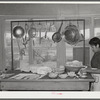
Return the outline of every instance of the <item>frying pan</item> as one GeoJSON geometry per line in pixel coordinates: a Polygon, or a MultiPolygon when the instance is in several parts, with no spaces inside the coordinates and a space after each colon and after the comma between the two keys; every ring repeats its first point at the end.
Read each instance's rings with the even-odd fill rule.
{"type": "Polygon", "coordinates": [[[63,25],[63,20],[60,26],[60,27],[57,32],[56,32],[52,35],[52,39],[53,41],[58,43],[59,42],[61,41],[62,37],[60,33],[62,25],[63,25]]]}
{"type": "Polygon", "coordinates": [[[14,27],[13,30],[13,36],[16,38],[22,38],[24,35],[24,28],[22,26],[18,25],[14,27]]]}
{"type": "Polygon", "coordinates": [[[64,33],[66,41],[68,44],[72,44],[73,45],[77,43],[78,41],[79,43],[80,37],[79,31],[77,27],[77,26],[70,24],[70,25],[66,27],[64,33]]]}

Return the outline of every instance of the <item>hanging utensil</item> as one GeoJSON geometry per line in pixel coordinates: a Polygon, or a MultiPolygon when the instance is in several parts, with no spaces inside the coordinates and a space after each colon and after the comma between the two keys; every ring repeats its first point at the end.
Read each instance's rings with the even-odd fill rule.
{"type": "Polygon", "coordinates": [[[53,20],[53,23],[50,27],[51,31],[56,32],[55,22],[53,20]]]}
{"type": "Polygon", "coordinates": [[[25,49],[28,42],[30,39],[28,36],[28,31],[29,27],[27,23],[25,23],[25,36],[23,38],[23,44],[25,47],[25,49]]]}
{"type": "MultiPolygon", "coordinates": [[[[85,38],[83,34],[80,33],[80,35],[79,42],[84,41],[84,37],[85,38]]],[[[79,31],[79,22],[77,20],[77,27],[79,31]]]]}
{"type": "Polygon", "coordinates": [[[42,40],[41,33],[41,28],[39,31],[39,44],[41,44],[41,38],[42,40]]]}
{"type": "Polygon", "coordinates": [[[45,33],[45,40],[47,37],[47,30],[45,33]]]}
{"type": "Polygon", "coordinates": [[[23,54],[25,57],[25,52],[24,48],[21,48],[20,45],[20,39],[18,38],[16,38],[17,43],[19,51],[20,59],[21,61],[23,58],[23,54]]]}
{"type": "Polygon", "coordinates": [[[76,44],[79,40],[80,36],[79,31],[76,25],[71,24],[71,21],[70,24],[66,27],[64,32],[65,38],[67,43],[72,45],[76,44]]]}
{"type": "Polygon", "coordinates": [[[14,25],[13,32],[13,36],[16,38],[22,38],[24,35],[24,28],[22,26],[18,25],[16,25],[15,27],[14,25]]]}
{"type": "Polygon", "coordinates": [[[39,21],[38,27],[39,33],[39,44],[41,44],[41,37],[42,39],[41,35],[42,29],[42,25],[39,21]]]}
{"type": "Polygon", "coordinates": [[[45,39],[47,38],[48,26],[46,21],[46,26],[45,37],[44,35],[45,39]]]}
{"type": "Polygon", "coordinates": [[[28,34],[30,38],[34,38],[36,35],[36,28],[34,27],[34,23],[32,22],[31,26],[28,32],[28,34]]]}
{"type": "Polygon", "coordinates": [[[58,43],[59,42],[61,41],[62,37],[60,33],[62,25],[63,25],[63,21],[62,21],[60,26],[57,32],[56,32],[52,35],[52,39],[53,41],[58,43]]]}

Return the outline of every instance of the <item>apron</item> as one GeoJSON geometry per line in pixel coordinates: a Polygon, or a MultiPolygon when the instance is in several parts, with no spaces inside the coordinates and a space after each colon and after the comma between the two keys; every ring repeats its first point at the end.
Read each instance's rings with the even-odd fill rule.
{"type": "Polygon", "coordinates": [[[100,74],[92,74],[92,75],[95,80],[95,81],[92,85],[92,91],[100,91],[100,74]]]}

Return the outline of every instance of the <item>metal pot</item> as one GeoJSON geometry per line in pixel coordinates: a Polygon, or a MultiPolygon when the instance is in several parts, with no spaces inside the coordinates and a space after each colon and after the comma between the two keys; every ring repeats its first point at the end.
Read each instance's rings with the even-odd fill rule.
{"type": "Polygon", "coordinates": [[[36,28],[31,27],[28,32],[28,34],[30,38],[34,38],[36,35],[36,28]]]}
{"type": "Polygon", "coordinates": [[[24,36],[24,28],[21,26],[18,25],[14,27],[13,30],[13,36],[16,38],[20,38],[24,36]]]}
{"type": "Polygon", "coordinates": [[[80,39],[80,35],[78,29],[75,25],[70,25],[66,27],[64,33],[66,41],[68,44],[72,44],[72,45],[77,43],[80,39]]]}

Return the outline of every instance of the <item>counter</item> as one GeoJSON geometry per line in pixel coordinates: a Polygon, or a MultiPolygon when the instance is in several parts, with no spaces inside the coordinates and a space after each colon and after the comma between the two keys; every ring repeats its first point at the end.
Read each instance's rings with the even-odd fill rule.
{"type": "Polygon", "coordinates": [[[43,77],[42,79],[34,80],[22,80],[24,79],[19,80],[6,78],[7,79],[2,79],[1,82],[1,90],[16,90],[14,91],[19,90],[32,90],[36,91],[37,90],[41,91],[42,89],[42,91],[45,90],[60,90],[69,91],[73,90],[77,91],[81,90],[79,91],[83,90],[81,91],[90,91],[92,81],[93,83],[94,81],[94,80],[92,76],[90,75],[92,74],[88,74],[86,78],[74,78],[58,79],[50,79],[47,77],[43,77]]]}

